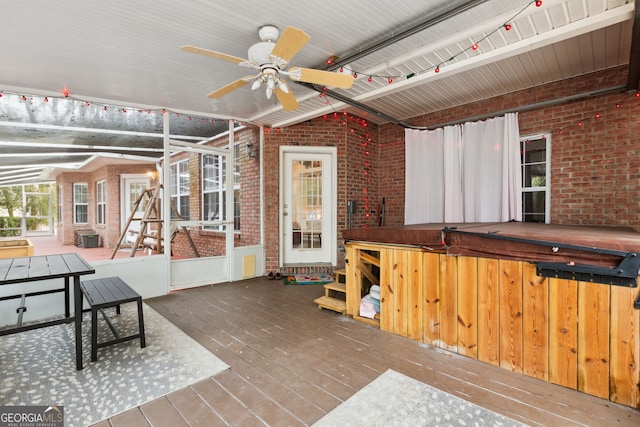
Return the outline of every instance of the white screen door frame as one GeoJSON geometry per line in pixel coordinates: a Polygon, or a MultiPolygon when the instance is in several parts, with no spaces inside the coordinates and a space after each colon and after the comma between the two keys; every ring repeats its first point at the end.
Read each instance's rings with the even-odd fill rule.
{"type": "MultiPolygon", "coordinates": [[[[127,221],[132,211],[132,205],[135,201],[140,193],[140,189],[148,189],[150,185],[150,181],[149,177],[143,174],[123,174],[121,177],[121,228],[122,232],[127,225],[127,221]],[[135,193],[132,201],[132,189],[137,192],[135,193]]],[[[134,229],[139,228],[139,221],[142,217],[144,212],[144,206],[142,202],[139,208],[130,225],[130,229],[134,229]]]]}
{"type": "Polygon", "coordinates": [[[307,264],[330,264],[335,266],[337,261],[336,237],[337,233],[336,219],[337,211],[337,151],[335,147],[314,147],[284,146],[280,149],[280,210],[279,214],[280,256],[280,266],[307,264]],[[295,202],[293,181],[298,178],[294,175],[294,165],[308,164],[312,162],[320,168],[317,172],[321,172],[321,202],[315,210],[310,210],[303,213],[293,205],[299,205],[299,201],[295,202]]]}

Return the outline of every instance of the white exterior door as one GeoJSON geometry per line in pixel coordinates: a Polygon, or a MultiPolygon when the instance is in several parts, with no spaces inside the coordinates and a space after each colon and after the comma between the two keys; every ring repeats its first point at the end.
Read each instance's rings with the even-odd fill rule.
{"type": "Polygon", "coordinates": [[[130,230],[136,230],[140,228],[139,219],[141,219],[144,213],[148,199],[145,197],[141,203],[137,207],[134,211],[134,206],[139,197],[145,190],[149,188],[150,182],[149,178],[144,175],[123,175],[121,178],[122,197],[121,210],[121,227],[122,231],[126,231],[124,229],[130,216],[134,212],[133,220],[132,221],[129,227],[130,230]]]}
{"type": "Polygon", "coordinates": [[[282,162],[281,179],[281,241],[282,265],[330,263],[335,266],[336,254],[336,227],[335,223],[336,209],[336,189],[337,175],[335,166],[336,149],[331,147],[308,148],[304,147],[282,147],[281,156],[282,162]]]}

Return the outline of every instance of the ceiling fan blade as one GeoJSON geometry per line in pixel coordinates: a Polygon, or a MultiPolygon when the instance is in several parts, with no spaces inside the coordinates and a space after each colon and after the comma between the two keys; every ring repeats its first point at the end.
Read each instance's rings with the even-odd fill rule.
{"type": "Polygon", "coordinates": [[[320,84],[326,86],[331,86],[346,89],[352,86],[354,78],[349,74],[345,74],[320,70],[305,68],[296,67],[289,69],[288,73],[290,78],[297,81],[303,81],[303,82],[320,84]]]}
{"type": "MultiPolygon", "coordinates": [[[[285,92],[277,87],[274,90],[277,98],[280,103],[285,111],[291,111],[297,109],[299,105],[291,89],[287,85],[288,92],[285,92]]],[[[285,85],[287,84],[283,82],[285,85]]]]}
{"type": "Polygon", "coordinates": [[[248,60],[225,54],[202,48],[186,45],[180,47],[180,49],[187,52],[194,53],[215,58],[238,64],[245,62],[248,62],[248,60]]]}
{"type": "Polygon", "coordinates": [[[288,63],[297,53],[311,38],[303,31],[294,27],[288,26],[285,29],[272,50],[271,55],[279,58],[288,63]]]}
{"type": "Polygon", "coordinates": [[[209,98],[219,98],[231,92],[248,84],[248,82],[255,76],[246,76],[233,82],[213,92],[208,95],[209,98]]]}

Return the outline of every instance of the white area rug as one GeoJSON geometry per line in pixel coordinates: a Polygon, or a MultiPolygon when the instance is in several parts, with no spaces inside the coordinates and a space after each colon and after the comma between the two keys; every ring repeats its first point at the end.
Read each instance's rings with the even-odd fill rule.
{"type": "MultiPolygon", "coordinates": [[[[75,370],[74,324],[59,325],[0,337],[0,404],[20,406],[29,405],[53,405],[64,406],[65,427],[86,426],[206,378],[213,376],[229,367],[223,362],[148,306],[143,304],[147,347],[141,349],[139,339],[98,349],[98,360],[90,363],[90,315],[86,312],[83,327],[84,370],[75,370]]],[[[121,336],[132,334],[137,330],[137,312],[135,302],[122,305],[122,314],[115,317],[115,309],[108,309],[107,313],[121,336]]],[[[99,314],[100,342],[113,338],[107,325],[99,314]]]]}
{"type": "Polygon", "coordinates": [[[376,379],[317,422],[313,427],[344,427],[405,426],[409,427],[424,426],[523,426],[523,424],[420,382],[392,370],[388,370],[376,379]]]}

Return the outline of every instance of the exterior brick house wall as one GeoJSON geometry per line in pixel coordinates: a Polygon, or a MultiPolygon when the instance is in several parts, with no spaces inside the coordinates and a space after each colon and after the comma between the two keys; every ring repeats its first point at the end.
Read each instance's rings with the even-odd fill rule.
{"type": "MultiPolygon", "coordinates": [[[[620,91],[613,94],[591,96],[583,99],[519,112],[520,136],[551,133],[551,223],[561,224],[627,226],[640,232],[640,97],[620,91]]],[[[465,121],[493,112],[505,111],[573,95],[626,85],[627,67],[621,67],[553,83],[471,104],[461,106],[412,119],[411,123],[416,126],[434,126],[459,120],[465,121]]],[[[379,129],[378,194],[386,199],[386,225],[402,225],[404,218],[404,128],[392,125],[384,125],[379,129]]]]}
{"type": "MultiPolygon", "coordinates": [[[[377,157],[375,151],[377,127],[369,124],[361,118],[349,115],[336,114],[316,118],[296,125],[280,129],[266,129],[264,141],[265,171],[264,181],[265,189],[265,271],[279,271],[279,197],[279,150],[281,146],[329,146],[337,148],[337,216],[338,244],[337,265],[344,265],[345,250],[341,232],[348,226],[347,201],[352,200],[356,201],[357,211],[352,218],[353,227],[371,226],[377,224],[375,212],[377,205],[375,175],[377,157]]],[[[296,272],[309,273],[328,271],[333,270],[324,266],[310,266],[284,269],[284,273],[296,272]]]]}
{"type": "MultiPolygon", "coordinates": [[[[234,235],[234,247],[260,244],[260,216],[259,159],[248,158],[247,143],[252,142],[258,151],[259,129],[251,126],[234,132],[235,143],[239,144],[240,179],[240,214],[241,230],[234,235]]],[[[201,173],[202,165],[202,154],[184,152],[172,157],[172,163],[187,159],[189,160],[190,184],[190,218],[184,219],[198,220],[202,218],[202,184],[201,173]]],[[[191,238],[201,256],[219,256],[226,254],[226,238],[224,232],[204,230],[200,227],[190,227],[188,231],[191,238]]],[[[173,255],[191,257],[195,255],[187,238],[183,232],[178,232],[172,244],[173,255]]],[[[213,141],[209,145],[219,147],[224,147],[229,143],[226,135],[213,141]]]]}
{"type": "Polygon", "coordinates": [[[63,245],[73,245],[75,241],[75,231],[91,229],[99,235],[100,245],[106,247],[111,247],[115,245],[120,237],[121,223],[121,207],[120,178],[122,174],[138,174],[152,176],[151,183],[152,188],[157,184],[157,172],[154,164],[142,164],[138,165],[131,164],[127,165],[113,165],[103,167],[91,173],[79,172],[65,172],[58,175],[56,179],[56,183],[58,190],[62,185],[62,218],[57,221],[57,238],[63,245]],[[75,224],[73,213],[73,183],[86,183],[88,187],[88,222],[84,224],[75,224]],[[104,225],[97,224],[96,183],[105,180],[106,209],[104,225]]]}
{"type": "MultiPolygon", "coordinates": [[[[526,110],[519,113],[520,136],[551,133],[551,223],[563,224],[627,226],[640,232],[640,137],[640,98],[619,91],[615,94],[591,96],[580,100],[526,110]]],[[[404,128],[390,124],[374,126],[359,118],[338,113],[265,133],[265,229],[266,271],[278,270],[279,240],[278,236],[279,206],[278,148],[282,145],[332,145],[338,148],[338,237],[338,266],[344,265],[344,243],[341,232],[348,224],[346,205],[348,200],[356,200],[357,210],[351,221],[354,228],[378,225],[380,204],[385,199],[385,225],[402,225],[404,220],[405,186],[405,159],[404,128]]],[[[416,126],[434,126],[455,121],[468,121],[497,112],[506,111],[584,93],[625,85],[627,76],[625,66],[526,90],[413,118],[410,123],[416,126]]]]}
{"type": "MultiPolygon", "coordinates": [[[[115,247],[121,235],[121,205],[120,180],[122,174],[138,174],[151,176],[150,185],[154,189],[158,182],[158,175],[155,164],[130,165],[109,165],[90,173],[80,172],[65,172],[58,175],[56,184],[58,188],[62,186],[63,214],[57,225],[57,239],[67,246],[75,243],[75,231],[93,229],[99,236],[101,247],[115,247]],[[86,224],[73,224],[73,183],[86,183],[88,187],[88,220],[86,224]],[[106,206],[105,225],[96,224],[96,183],[105,180],[106,206]]],[[[240,147],[241,196],[241,232],[235,234],[235,246],[242,246],[260,244],[260,209],[256,209],[260,200],[259,160],[248,157],[246,145],[250,140],[258,149],[259,129],[252,127],[235,132],[236,140],[240,147]]],[[[172,157],[172,163],[188,159],[190,176],[190,217],[185,219],[201,220],[202,210],[201,154],[184,152],[172,157]]],[[[190,227],[188,231],[201,256],[210,256],[223,255],[226,250],[225,233],[215,231],[203,230],[199,227],[190,227]]],[[[172,246],[172,253],[178,256],[193,257],[194,253],[185,234],[182,230],[177,234],[172,246]]],[[[212,145],[225,146],[229,139],[225,136],[212,142],[212,145]]]]}
{"type": "MultiPolygon", "coordinates": [[[[640,232],[640,137],[640,98],[623,92],[591,96],[578,100],[554,104],[547,101],[624,85],[627,77],[626,68],[620,67],[526,90],[413,118],[409,122],[417,127],[437,126],[456,121],[472,121],[491,114],[539,104],[539,108],[522,110],[518,115],[521,136],[551,133],[551,222],[559,224],[611,225],[632,227],[640,232]]],[[[405,176],[404,128],[391,124],[379,126],[367,122],[366,118],[334,113],[281,129],[264,128],[264,159],[265,271],[279,271],[279,220],[280,206],[279,147],[284,146],[331,146],[337,148],[337,218],[338,266],[344,266],[344,242],[341,232],[351,224],[354,228],[379,226],[381,201],[385,200],[385,225],[400,225],[404,220],[405,176]],[[350,219],[346,209],[348,200],[356,201],[356,212],[350,219]]],[[[71,245],[75,228],[93,228],[100,232],[105,245],[114,245],[119,235],[119,190],[119,175],[123,173],[145,173],[150,166],[135,169],[131,166],[105,168],[90,174],[64,173],[58,177],[58,184],[63,186],[64,207],[58,235],[61,241],[71,245]],[[74,225],[72,221],[72,186],[73,182],[87,182],[89,186],[89,225],[74,225]],[[95,226],[95,182],[105,178],[107,187],[107,225],[103,231],[95,226]]],[[[247,157],[246,143],[251,141],[259,151],[259,127],[248,126],[235,132],[235,139],[240,145],[241,183],[241,232],[235,234],[235,246],[260,244],[260,160],[247,157]]],[[[172,163],[188,157],[191,176],[190,197],[191,220],[202,216],[201,173],[201,155],[185,152],[173,157],[172,163]]],[[[188,231],[202,256],[222,255],[225,251],[225,234],[193,227],[188,231]]],[[[173,255],[194,256],[185,235],[179,233],[173,243],[173,255]]],[[[297,272],[309,273],[326,271],[326,267],[296,267],[297,272]]],[[[226,147],[229,137],[223,136],[210,144],[226,147]]]]}

